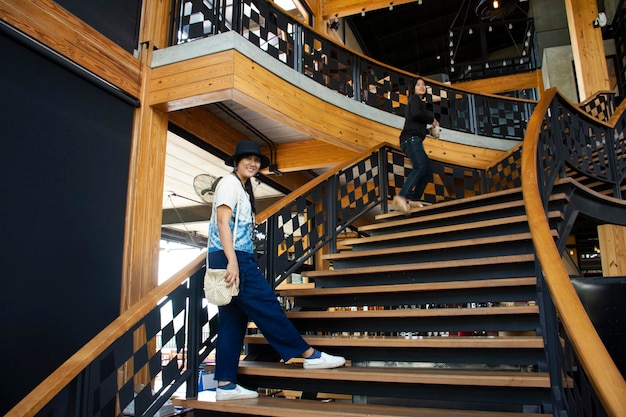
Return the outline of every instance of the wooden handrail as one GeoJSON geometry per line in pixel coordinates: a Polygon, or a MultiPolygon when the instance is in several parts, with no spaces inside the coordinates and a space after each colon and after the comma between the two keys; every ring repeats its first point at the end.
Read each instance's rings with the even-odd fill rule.
{"type": "Polygon", "coordinates": [[[129,329],[143,318],[165,297],[176,289],[190,276],[200,269],[206,260],[206,251],[202,251],[195,259],[173,275],[163,284],[156,288],[111,323],[60,366],[8,412],[4,417],[29,417],[34,416],[86,368],[96,358],[110,346],[112,341],[117,339],[126,333],[129,329]]]}
{"type": "Polygon", "coordinates": [[[538,186],[537,167],[537,152],[538,140],[543,124],[544,116],[557,94],[556,88],[552,88],[546,91],[536,108],[531,118],[526,132],[522,154],[522,170],[523,174],[522,191],[532,237],[535,247],[541,249],[536,251],[552,299],[567,333],[594,390],[609,416],[614,417],[626,416],[626,383],[595,329],[571,282],[555,243],[546,216],[538,186]]]}

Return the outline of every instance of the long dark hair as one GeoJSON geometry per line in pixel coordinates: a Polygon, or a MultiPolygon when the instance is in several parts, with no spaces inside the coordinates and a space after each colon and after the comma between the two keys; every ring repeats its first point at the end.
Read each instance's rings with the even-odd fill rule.
{"type": "Polygon", "coordinates": [[[408,91],[408,95],[409,97],[413,95],[415,95],[415,88],[418,81],[421,80],[425,82],[423,83],[426,83],[425,79],[421,77],[417,77],[417,78],[411,80],[409,84],[408,91]]]}

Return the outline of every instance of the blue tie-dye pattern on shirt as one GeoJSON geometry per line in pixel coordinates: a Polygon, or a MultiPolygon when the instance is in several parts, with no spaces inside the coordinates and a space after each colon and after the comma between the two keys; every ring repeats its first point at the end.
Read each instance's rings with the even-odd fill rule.
{"type": "Polygon", "coordinates": [[[235,232],[234,241],[234,246],[235,250],[250,253],[254,252],[252,233],[254,225],[254,219],[250,202],[247,193],[244,189],[238,177],[234,175],[226,175],[220,181],[217,187],[214,195],[212,216],[211,217],[209,227],[208,252],[223,250],[218,231],[216,211],[217,207],[225,205],[232,209],[232,216],[230,220],[230,227],[232,232],[234,229],[234,223],[237,210],[240,210],[237,216],[238,224],[235,232]]]}

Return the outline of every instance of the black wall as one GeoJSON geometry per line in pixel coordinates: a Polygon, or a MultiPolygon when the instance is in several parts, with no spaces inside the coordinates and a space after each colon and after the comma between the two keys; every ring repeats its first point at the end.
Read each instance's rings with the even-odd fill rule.
{"type": "Polygon", "coordinates": [[[2,283],[0,295],[0,368],[3,379],[0,397],[0,414],[4,414],[74,353],[119,315],[126,198],[132,134],[133,105],[109,92],[89,79],[70,71],[0,23],[0,50],[3,54],[0,69],[0,161],[2,240],[0,271],[2,283]]]}
{"type": "Polygon", "coordinates": [[[132,54],[137,47],[138,43],[142,0],[55,0],[55,2],[79,18],[117,44],[132,54]]]}

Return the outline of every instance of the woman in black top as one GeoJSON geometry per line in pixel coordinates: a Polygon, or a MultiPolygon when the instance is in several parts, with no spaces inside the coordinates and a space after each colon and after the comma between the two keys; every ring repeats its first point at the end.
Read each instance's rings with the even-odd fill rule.
{"type": "Polygon", "coordinates": [[[427,108],[426,97],[426,85],[424,79],[418,78],[409,84],[409,98],[406,111],[404,128],[400,136],[400,147],[412,163],[413,169],[407,178],[398,195],[394,197],[393,204],[396,209],[407,212],[412,204],[422,206],[419,202],[428,182],[432,179],[432,168],[428,157],[423,147],[423,142],[428,130],[426,126],[430,124],[433,128],[438,126],[438,122],[434,117],[432,111],[427,108]]]}

